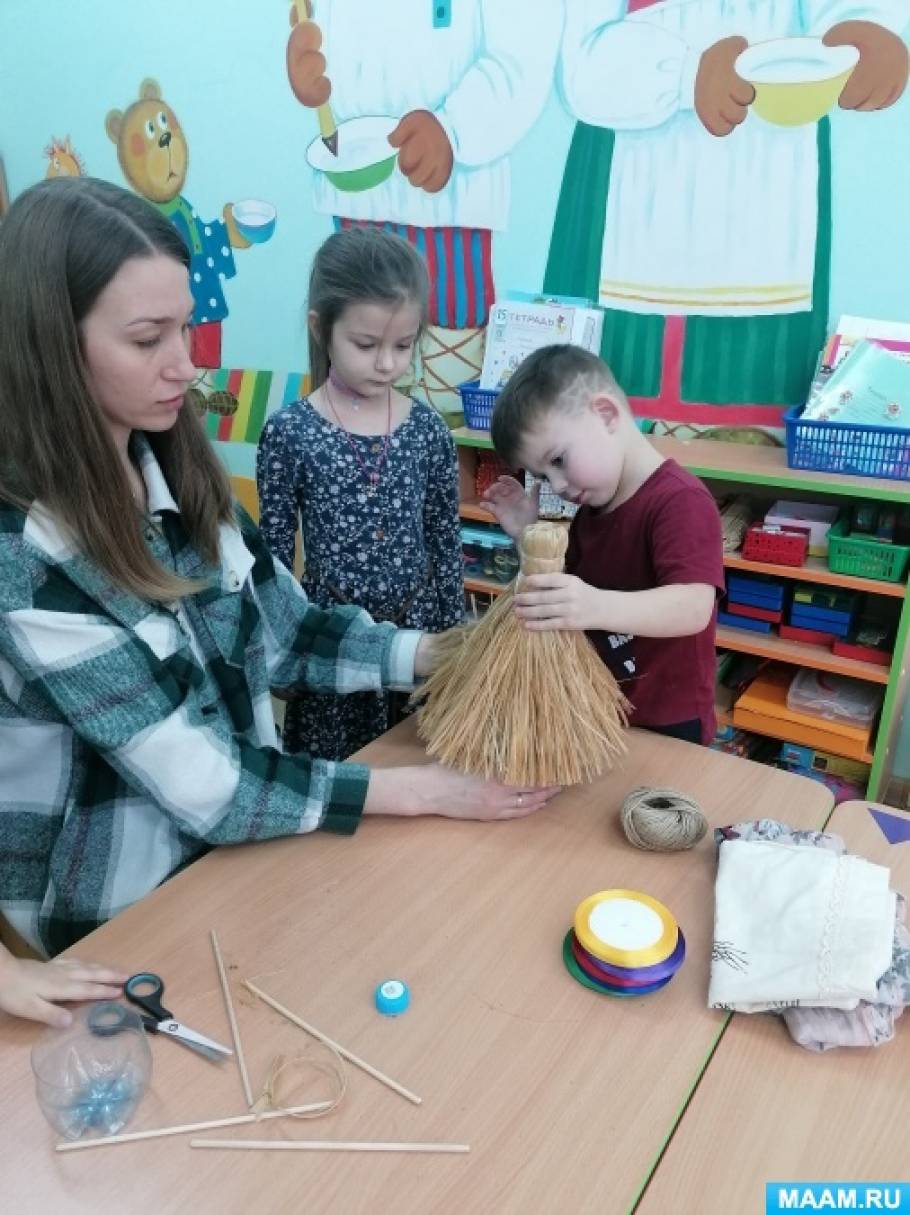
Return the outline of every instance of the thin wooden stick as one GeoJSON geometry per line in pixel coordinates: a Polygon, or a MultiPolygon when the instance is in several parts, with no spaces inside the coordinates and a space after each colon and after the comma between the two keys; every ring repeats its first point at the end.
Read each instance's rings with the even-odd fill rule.
{"type": "Polygon", "coordinates": [[[276,1011],[317,1039],[336,1050],[340,1055],[413,1103],[418,1105],[422,1103],[422,1099],[339,1044],[292,1012],[266,993],[247,980],[242,980],[244,986],[276,1011]]]}
{"type": "Polygon", "coordinates": [[[243,1140],[195,1139],[190,1141],[190,1147],[195,1148],[236,1150],[274,1150],[307,1151],[448,1153],[468,1153],[471,1147],[466,1144],[441,1143],[349,1141],[287,1140],[243,1140]]]}
{"type": "Polygon", "coordinates": [[[242,1048],[239,1031],[224,965],[217,937],[214,929],[210,929],[210,936],[223,994],[244,1093],[248,1109],[252,1108],[254,1102],[248,1073],[242,1048]]]}
{"type": "Polygon", "coordinates": [[[248,1114],[207,1121],[115,1135],[91,1139],[60,1143],[56,1144],[56,1151],[65,1152],[88,1149],[135,1141],[158,1138],[257,1122],[263,1120],[326,1110],[331,1107],[332,1102],[318,1102],[306,1105],[264,1112],[258,1115],[248,1114]]]}

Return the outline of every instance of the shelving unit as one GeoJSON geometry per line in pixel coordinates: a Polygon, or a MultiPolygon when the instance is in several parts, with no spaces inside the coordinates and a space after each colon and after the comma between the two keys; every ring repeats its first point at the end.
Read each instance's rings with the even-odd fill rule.
{"type": "Polygon", "coordinates": [[[480,576],[465,576],[464,583],[465,590],[472,592],[478,592],[493,595],[497,595],[505,589],[505,584],[495,580],[480,576]]]}
{"type": "Polygon", "coordinates": [[[483,507],[476,498],[460,499],[459,508],[460,515],[463,519],[496,524],[495,516],[483,507]]]}
{"type": "Polygon", "coordinates": [[[802,582],[832,585],[876,595],[898,598],[905,598],[907,590],[906,584],[889,582],[836,573],[829,570],[824,559],[810,556],[802,567],[788,567],[748,560],[737,553],[724,555],[725,568],[752,573],[765,573],[781,578],[787,578],[802,582]]]}
{"type": "MultiPolygon", "coordinates": [[[[833,573],[822,559],[812,557],[800,568],[744,560],[738,553],[723,558],[727,568],[817,584],[842,587],[898,601],[899,618],[891,667],[840,657],[821,647],[723,626],[717,628],[717,646],[730,650],[762,656],[790,665],[834,672],[884,686],[885,695],[873,751],[864,758],[870,766],[867,796],[874,800],[885,787],[910,680],[905,652],[910,632],[910,602],[906,583],[893,583],[833,573]]],[[[758,496],[803,500],[831,499],[844,502],[856,499],[910,505],[910,482],[819,473],[789,469],[783,449],[703,440],[683,441],[665,436],[650,439],[660,454],[673,459],[709,485],[717,495],[740,492],[758,496]]],[[[477,451],[493,449],[488,432],[461,428],[452,432],[459,456],[462,518],[495,523],[494,517],[478,503],[473,486],[477,451]]],[[[493,594],[503,591],[503,584],[484,578],[467,578],[466,589],[493,594]]],[[[732,722],[732,714],[727,706],[718,706],[718,722],[732,722]]],[[[787,740],[784,729],[778,737],[787,740]]]]}
{"type": "Polygon", "coordinates": [[[722,648],[764,657],[780,662],[829,672],[886,685],[889,681],[889,668],[866,662],[838,656],[820,646],[784,639],[772,634],[753,633],[748,630],[718,625],[716,632],[717,645],[722,648]]]}

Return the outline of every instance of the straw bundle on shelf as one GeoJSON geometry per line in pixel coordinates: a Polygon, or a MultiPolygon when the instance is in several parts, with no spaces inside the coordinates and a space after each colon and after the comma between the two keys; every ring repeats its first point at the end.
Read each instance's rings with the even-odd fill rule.
{"type": "MultiPolygon", "coordinates": [[[[440,662],[413,698],[426,701],[419,713],[418,730],[430,755],[452,768],[519,786],[575,785],[592,779],[611,766],[614,759],[625,751],[624,730],[628,705],[615,680],[583,631],[528,631],[513,612],[514,583],[496,601],[480,621],[445,634],[440,662]]],[[[521,574],[561,572],[567,543],[566,529],[557,523],[537,523],[524,530],[521,542],[521,574]]]]}

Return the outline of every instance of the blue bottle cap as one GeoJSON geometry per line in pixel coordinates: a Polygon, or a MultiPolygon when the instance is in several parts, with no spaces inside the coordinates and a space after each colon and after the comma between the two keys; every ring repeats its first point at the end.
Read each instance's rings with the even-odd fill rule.
{"type": "Polygon", "coordinates": [[[402,1013],[408,1008],[410,1001],[410,994],[407,985],[398,979],[389,979],[381,983],[376,989],[374,995],[375,1006],[380,1013],[387,1016],[396,1016],[402,1013]]]}

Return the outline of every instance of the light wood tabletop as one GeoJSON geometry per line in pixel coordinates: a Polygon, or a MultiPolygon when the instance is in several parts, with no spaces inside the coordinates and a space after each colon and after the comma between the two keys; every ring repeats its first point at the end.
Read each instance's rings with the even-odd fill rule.
{"type": "MultiPolygon", "coordinates": [[[[905,1116],[910,1088],[910,1025],[898,1020],[894,1040],[875,1048],[845,1048],[818,1054],[795,1045],[779,1018],[765,1015],[734,1015],[662,1160],[648,1186],[639,1209],[640,1215],[663,1215],[672,1210],[714,1215],[765,1210],[766,1181],[900,1180],[910,1178],[910,1163],[905,1116]]],[[[910,894],[910,842],[891,844],[870,810],[886,815],[892,822],[910,828],[910,816],[874,803],[853,801],[837,806],[826,829],[842,837],[849,851],[891,868],[891,888],[910,894]]]]}
{"type": "MultiPolygon", "coordinates": [[[[625,1212],[636,1201],[729,1017],[706,1009],[716,859],[710,833],[692,852],[657,854],[636,850],[623,837],[617,815],[625,794],[638,785],[675,787],[698,800],[713,826],[767,814],[806,827],[821,825],[831,807],[831,794],[818,783],[653,734],[632,731],[629,753],[618,770],[589,786],[566,791],[531,818],[498,824],[402,819],[366,820],[352,839],[326,834],[216,850],[86,939],[74,953],[136,970],[158,970],[167,985],[166,1004],[180,1020],[220,1041],[231,1041],[208,930],[218,930],[254,1092],[276,1053],[302,1050],[310,1039],[239,986],[243,976],[424,1099],[419,1108],[352,1068],[346,1098],[337,1112],[309,1123],[282,1120],[217,1132],[218,1136],[470,1143],[470,1155],[430,1156],[197,1151],[184,1136],[60,1154],[35,1100],[28,1058],[38,1028],[8,1021],[0,1026],[0,1155],[4,1210],[13,1212],[275,1212],[412,1213],[625,1212]],[[620,886],[644,890],[670,906],[687,936],[688,960],[668,987],[648,998],[616,1000],[579,986],[564,970],[560,948],[578,902],[597,890],[620,886]],[[401,1018],[383,1018],[371,1003],[374,986],[389,976],[408,982],[413,1004],[401,1018]]],[[[152,1037],[153,1080],[130,1131],[244,1113],[241,1081],[234,1063],[212,1064],[170,1041],[152,1037]]],[[[425,757],[408,720],[363,752],[377,766],[419,762],[425,757]]],[[[316,1080],[287,1099],[319,1100],[325,1081],[316,1080]]]]}

